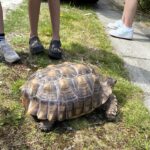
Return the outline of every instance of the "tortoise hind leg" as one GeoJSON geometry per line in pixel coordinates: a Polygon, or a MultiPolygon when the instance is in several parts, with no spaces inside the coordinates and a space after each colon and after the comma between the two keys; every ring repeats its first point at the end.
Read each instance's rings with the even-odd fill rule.
{"type": "Polygon", "coordinates": [[[34,121],[36,122],[40,122],[40,119],[37,118],[37,116],[31,115],[34,121]]]}
{"type": "Polygon", "coordinates": [[[117,107],[117,101],[116,96],[112,94],[112,96],[111,94],[108,100],[104,105],[106,118],[111,121],[115,120],[117,113],[118,108],[117,107]]]}
{"type": "Polygon", "coordinates": [[[41,120],[38,124],[39,129],[44,132],[47,132],[51,131],[52,128],[54,124],[54,122],[51,122],[47,120],[41,120]]]}

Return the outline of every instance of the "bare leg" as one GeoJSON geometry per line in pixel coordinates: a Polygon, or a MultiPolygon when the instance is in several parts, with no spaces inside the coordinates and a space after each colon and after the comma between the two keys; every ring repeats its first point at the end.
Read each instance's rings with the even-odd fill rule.
{"type": "Polygon", "coordinates": [[[0,33],[4,33],[4,26],[3,17],[3,13],[1,3],[0,1],[0,33]]]}
{"type": "Polygon", "coordinates": [[[132,27],[133,22],[135,15],[137,7],[137,0],[127,0],[125,1],[124,14],[123,12],[124,16],[124,22],[125,26],[130,27],[132,27]]]}
{"type": "Polygon", "coordinates": [[[31,54],[38,54],[43,53],[44,49],[44,48],[38,37],[38,26],[39,18],[40,10],[41,0],[29,0],[29,14],[30,28],[30,32],[29,47],[31,54]]]}
{"type": "Polygon", "coordinates": [[[62,54],[61,45],[59,33],[60,27],[60,0],[48,0],[49,5],[49,9],[51,17],[52,29],[52,40],[50,44],[49,51],[49,57],[53,59],[60,59],[62,58],[62,54]]]}
{"type": "Polygon", "coordinates": [[[59,40],[60,39],[59,35],[60,25],[60,1],[58,0],[48,0],[49,5],[49,9],[51,17],[52,27],[52,40],[59,40]]]}
{"type": "Polygon", "coordinates": [[[117,30],[112,30],[108,33],[112,36],[118,38],[126,39],[131,40],[133,39],[133,31],[132,26],[136,11],[137,7],[137,0],[125,0],[125,4],[123,13],[122,18],[123,27],[121,23],[121,25],[116,23],[117,24],[109,24],[108,27],[113,28],[115,27],[113,26],[117,26],[117,30]]]}
{"type": "Polygon", "coordinates": [[[37,33],[38,29],[38,24],[39,18],[40,8],[41,0],[29,0],[29,14],[30,28],[31,32],[30,33],[30,37],[37,36],[38,36],[38,31],[37,33]]]}

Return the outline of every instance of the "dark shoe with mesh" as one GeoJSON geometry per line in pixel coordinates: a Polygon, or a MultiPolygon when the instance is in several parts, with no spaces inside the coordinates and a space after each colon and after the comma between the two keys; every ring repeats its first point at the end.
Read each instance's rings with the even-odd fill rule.
{"type": "Polygon", "coordinates": [[[44,52],[44,48],[42,44],[41,43],[40,39],[36,36],[35,36],[29,39],[29,47],[31,54],[36,54],[43,53],[44,52]]]}
{"type": "Polygon", "coordinates": [[[61,46],[61,42],[57,40],[52,40],[50,44],[49,51],[49,57],[53,59],[61,59],[62,57],[62,51],[61,46]]]}

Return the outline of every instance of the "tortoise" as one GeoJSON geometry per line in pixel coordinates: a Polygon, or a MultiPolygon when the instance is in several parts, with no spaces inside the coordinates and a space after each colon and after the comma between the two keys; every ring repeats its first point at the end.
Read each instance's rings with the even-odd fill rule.
{"type": "Polygon", "coordinates": [[[117,114],[117,101],[116,96],[112,94],[112,88],[117,81],[112,78],[108,77],[106,78],[99,74],[98,67],[90,64],[74,63],[69,62],[65,62],[57,65],[50,65],[43,69],[40,69],[30,76],[26,83],[22,87],[22,101],[27,113],[31,115],[35,120],[39,122],[39,128],[43,131],[49,131],[52,129],[53,125],[56,121],[61,121],[78,117],[89,113],[101,106],[104,108],[106,116],[109,120],[114,120],[117,114]]]}

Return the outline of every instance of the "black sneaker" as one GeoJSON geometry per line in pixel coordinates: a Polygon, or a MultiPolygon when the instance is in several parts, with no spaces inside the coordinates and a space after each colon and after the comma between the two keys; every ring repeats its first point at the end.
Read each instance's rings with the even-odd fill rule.
{"type": "Polygon", "coordinates": [[[41,43],[41,42],[37,36],[35,36],[29,39],[29,47],[31,54],[36,54],[43,53],[44,52],[44,48],[42,44],[41,43]]]}
{"type": "Polygon", "coordinates": [[[50,44],[49,51],[49,57],[53,59],[61,59],[62,58],[62,54],[61,43],[59,40],[52,40],[50,44]]]}

